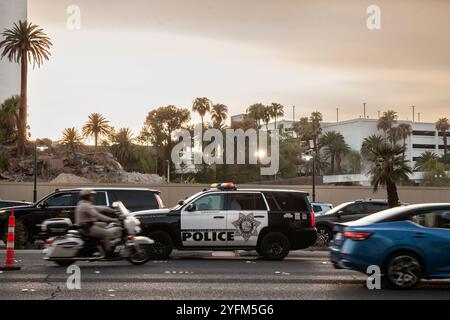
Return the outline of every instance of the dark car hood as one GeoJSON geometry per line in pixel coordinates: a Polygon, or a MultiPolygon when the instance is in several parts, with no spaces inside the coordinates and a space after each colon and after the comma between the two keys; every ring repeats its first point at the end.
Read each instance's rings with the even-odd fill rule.
{"type": "Polygon", "coordinates": [[[1,208],[0,211],[4,211],[2,210],[9,212],[14,208],[14,211],[20,211],[29,209],[35,207],[31,204],[29,205],[24,205],[9,207],[1,208]]]}

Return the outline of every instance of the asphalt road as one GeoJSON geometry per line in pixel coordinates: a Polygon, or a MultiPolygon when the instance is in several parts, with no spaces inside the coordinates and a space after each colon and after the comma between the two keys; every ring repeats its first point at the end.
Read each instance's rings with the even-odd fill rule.
{"type": "MultiPolygon", "coordinates": [[[[81,269],[81,290],[68,290],[66,283],[67,279],[66,268],[59,267],[50,262],[43,261],[40,251],[16,251],[17,264],[23,268],[19,271],[0,272],[0,300],[11,299],[121,299],[223,299],[227,300],[240,299],[346,299],[450,299],[450,281],[425,281],[417,288],[411,291],[377,290],[368,290],[365,286],[367,277],[356,272],[344,270],[335,270],[328,260],[328,253],[324,251],[295,251],[283,261],[266,261],[244,252],[240,254],[201,252],[176,252],[169,261],[151,261],[143,266],[134,266],[125,261],[101,263],[78,262],[81,269]]],[[[1,263],[3,263],[4,252],[0,252],[1,263]]]]}

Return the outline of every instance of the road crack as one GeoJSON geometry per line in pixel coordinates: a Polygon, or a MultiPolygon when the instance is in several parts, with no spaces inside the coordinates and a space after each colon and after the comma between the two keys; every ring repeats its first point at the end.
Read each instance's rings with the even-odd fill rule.
{"type": "Polygon", "coordinates": [[[59,292],[61,292],[61,289],[59,285],[55,285],[50,282],[50,274],[47,274],[43,282],[52,287],[55,287],[53,291],[51,292],[50,297],[44,300],[54,300],[59,292]]]}

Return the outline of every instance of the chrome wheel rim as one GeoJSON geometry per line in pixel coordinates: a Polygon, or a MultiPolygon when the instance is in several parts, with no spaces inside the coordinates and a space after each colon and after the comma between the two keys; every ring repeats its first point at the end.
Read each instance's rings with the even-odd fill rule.
{"type": "Polygon", "coordinates": [[[330,238],[330,236],[326,229],[322,229],[324,228],[319,228],[317,231],[317,241],[316,241],[318,245],[328,245],[330,238]]]}
{"type": "Polygon", "coordinates": [[[388,269],[388,275],[392,283],[399,287],[410,287],[414,285],[419,281],[421,272],[421,267],[419,262],[414,257],[407,255],[402,255],[394,258],[390,263],[388,269]]]}
{"type": "Polygon", "coordinates": [[[131,259],[135,262],[142,262],[146,260],[147,258],[146,252],[143,248],[139,247],[139,250],[135,252],[131,255],[131,259]]]}
{"type": "Polygon", "coordinates": [[[270,250],[273,254],[277,256],[281,254],[283,250],[283,248],[282,244],[278,243],[277,244],[276,242],[271,245],[270,250]]]}

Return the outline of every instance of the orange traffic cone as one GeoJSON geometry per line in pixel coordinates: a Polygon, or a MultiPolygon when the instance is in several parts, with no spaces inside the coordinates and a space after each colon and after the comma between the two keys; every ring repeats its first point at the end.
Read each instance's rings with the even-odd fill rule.
{"type": "Polygon", "coordinates": [[[7,247],[6,252],[5,267],[0,267],[0,270],[5,271],[20,270],[20,267],[16,266],[14,266],[14,243],[15,223],[14,208],[12,208],[8,223],[7,247]]]}

